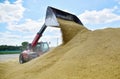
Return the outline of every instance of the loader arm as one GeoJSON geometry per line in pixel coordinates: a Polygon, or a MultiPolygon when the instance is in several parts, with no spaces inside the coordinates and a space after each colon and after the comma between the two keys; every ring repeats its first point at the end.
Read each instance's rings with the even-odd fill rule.
{"type": "Polygon", "coordinates": [[[42,36],[43,33],[47,27],[44,23],[42,27],[36,35],[34,39],[31,44],[31,47],[34,48],[37,44],[39,40],[42,36]]]}

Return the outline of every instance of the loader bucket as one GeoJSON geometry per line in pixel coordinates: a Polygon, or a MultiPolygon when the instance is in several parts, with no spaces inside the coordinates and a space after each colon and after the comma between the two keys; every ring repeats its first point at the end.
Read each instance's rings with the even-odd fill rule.
{"type": "Polygon", "coordinates": [[[59,26],[59,22],[58,24],[57,18],[60,18],[66,20],[73,21],[81,25],[83,25],[79,18],[76,16],[67,12],[61,10],[48,6],[46,14],[45,25],[48,26],[59,26]]]}

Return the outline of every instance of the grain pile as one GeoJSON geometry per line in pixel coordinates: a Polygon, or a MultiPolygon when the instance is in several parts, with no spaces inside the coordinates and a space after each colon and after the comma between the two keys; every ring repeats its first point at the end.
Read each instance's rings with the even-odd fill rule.
{"type": "Polygon", "coordinates": [[[63,37],[64,44],[63,44],[52,51],[46,54],[27,63],[20,65],[19,64],[14,62],[10,63],[7,63],[7,66],[8,65],[4,71],[5,71],[5,76],[1,77],[4,79],[120,79],[120,28],[113,29],[111,28],[106,29],[102,30],[90,31],[85,28],[84,27],[79,25],[81,27],[76,30],[74,29],[77,28],[77,24],[69,21],[59,20],[62,30],[63,34],[63,37]],[[68,32],[69,28],[75,30],[73,31],[69,31],[68,32]],[[73,24],[76,27],[72,27],[73,24]],[[64,35],[68,35],[66,36],[64,36],[64,35]]]}
{"type": "Polygon", "coordinates": [[[60,23],[60,27],[62,32],[63,42],[63,44],[68,42],[79,32],[83,32],[87,31],[87,28],[83,27],[83,26],[73,22],[74,21],[70,21],[59,19],[58,17],[58,22],[60,23]]]}
{"type": "Polygon", "coordinates": [[[6,67],[5,63],[0,62],[0,79],[2,78],[3,75],[4,77],[5,71],[5,67],[6,67]]]}

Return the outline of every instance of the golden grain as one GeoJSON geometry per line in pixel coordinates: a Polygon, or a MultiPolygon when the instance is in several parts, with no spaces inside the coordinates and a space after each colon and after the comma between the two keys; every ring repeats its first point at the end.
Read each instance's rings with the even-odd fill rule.
{"type": "Polygon", "coordinates": [[[120,28],[111,28],[100,30],[91,31],[86,29],[86,28],[73,22],[63,20],[59,19],[60,26],[63,34],[63,42],[65,43],[59,46],[53,50],[27,63],[23,64],[22,65],[16,62],[6,62],[7,66],[4,67],[6,72],[2,78],[5,79],[119,79],[120,77],[120,28]]]}

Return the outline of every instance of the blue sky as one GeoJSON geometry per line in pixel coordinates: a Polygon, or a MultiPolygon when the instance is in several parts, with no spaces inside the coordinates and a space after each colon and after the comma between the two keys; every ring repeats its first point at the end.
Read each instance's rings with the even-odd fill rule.
{"type": "MultiPolygon", "coordinates": [[[[44,22],[45,18],[46,10],[48,6],[56,7],[57,8],[74,14],[77,16],[78,16],[85,26],[86,27],[91,30],[101,29],[106,28],[112,27],[113,28],[119,28],[120,26],[120,0],[90,0],[92,1],[88,0],[65,0],[0,0],[0,45],[19,45],[22,43],[20,42],[26,41],[31,42],[33,39],[35,35],[39,30],[44,22]]],[[[52,28],[48,27],[40,41],[46,41],[51,42],[51,46],[56,46],[59,42],[60,45],[61,41],[61,38],[60,29],[56,28],[52,28]],[[57,42],[58,39],[58,43],[57,42]]]]}

